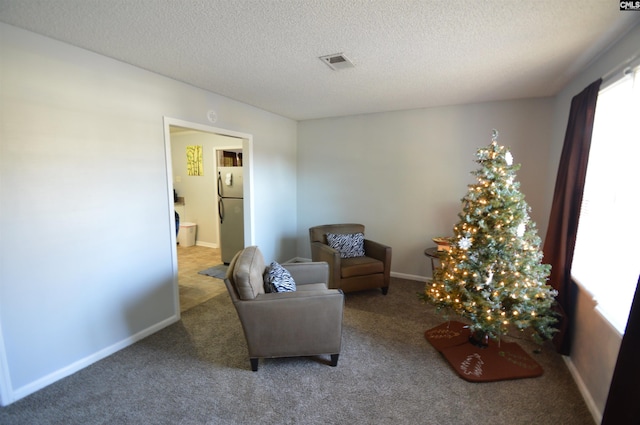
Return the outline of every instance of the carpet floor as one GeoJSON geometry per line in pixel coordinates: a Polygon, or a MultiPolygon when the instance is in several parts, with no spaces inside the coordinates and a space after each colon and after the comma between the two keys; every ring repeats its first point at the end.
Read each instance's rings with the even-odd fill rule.
{"type": "Polygon", "coordinates": [[[544,375],[535,378],[473,384],[458,377],[442,356],[424,338],[424,331],[444,321],[430,306],[421,303],[416,295],[423,287],[422,283],[393,278],[387,297],[378,290],[347,294],[345,305],[342,353],[337,367],[329,367],[324,358],[261,359],[259,372],[251,372],[241,326],[227,293],[221,294],[183,313],[182,320],[119,352],[0,410],[0,423],[5,424],[273,424],[498,424],[582,425],[595,423],[561,357],[548,345],[543,345],[540,353],[532,354],[537,345],[524,339],[515,340],[544,368],[544,375]]]}

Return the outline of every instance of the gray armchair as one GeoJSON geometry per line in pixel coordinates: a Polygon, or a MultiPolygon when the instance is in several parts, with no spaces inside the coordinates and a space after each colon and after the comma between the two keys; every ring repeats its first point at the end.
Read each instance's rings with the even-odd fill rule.
{"type": "Polygon", "coordinates": [[[327,288],[328,268],[327,263],[295,263],[283,265],[291,274],[296,284],[296,292],[265,293],[263,277],[266,267],[263,256],[256,246],[251,246],[237,253],[230,263],[225,280],[225,283],[242,325],[248,348],[252,371],[257,371],[259,358],[330,355],[330,366],[337,366],[341,346],[344,295],[341,291],[327,288]]]}
{"type": "Polygon", "coordinates": [[[329,263],[329,288],[340,289],[345,292],[349,292],[375,288],[380,288],[386,296],[389,287],[392,249],[388,246],[364,238],[364,255],[352,258],[342,258],[339,251],[329,246],[326,234],[349,234],[364,233],[365,229],[364,224],[350,224],[334,224],[311,227],[309,233],[311,246],[312,260],[316,262],[323,261],[329,263]]]}

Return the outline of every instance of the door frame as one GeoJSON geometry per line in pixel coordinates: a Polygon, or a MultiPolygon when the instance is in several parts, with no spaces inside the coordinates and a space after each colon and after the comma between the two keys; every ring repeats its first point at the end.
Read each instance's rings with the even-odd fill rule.
{"type": "Polygon", "coordinates": [[[164,130],[167,195],[167,217],[170,223],[171,255],[175,300],[174,308],[176,316],[180,317],[180,306],[178,280],[178,265],[176,244],[177,240],[175,221],[175,211],[173,199],[173,172],[170,127],[174,126],[207,133],[238,138],[242,140],[243,162],[242,167],[243,171],[244,239],[245,246],[255,245],[255,231],[254,226],[255,222],[253,188],[253,135],[232,130],[215,127],[164,116],[163,118],[164,130]]]}

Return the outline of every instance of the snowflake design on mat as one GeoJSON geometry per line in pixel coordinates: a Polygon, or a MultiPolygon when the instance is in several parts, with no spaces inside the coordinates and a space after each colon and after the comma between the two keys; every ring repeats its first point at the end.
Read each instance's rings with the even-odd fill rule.
{"type": "Polygon", "coordinates": [[[482,376],[483,372],[483,367],[484,363],[481,357],[478,353],[474,353],[466,357],[466,359],[460,364],[460,368],[465,375],[482,376]]]}
{"type": "Polygon", "coordinates": [[[461,249],[466,250],[470,248],[472,244],[471,241],[471,239],[467,237],[463,237],[458,243],[458,245],[461,249]]]}

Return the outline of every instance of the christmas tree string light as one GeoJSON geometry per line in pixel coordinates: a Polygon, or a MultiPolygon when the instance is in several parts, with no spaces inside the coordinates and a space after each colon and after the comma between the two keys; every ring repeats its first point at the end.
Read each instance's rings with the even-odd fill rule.
{"type": "Polygon", "coordinates": [[[550,272],[550,266],[541,263],[542,254],[536,226],[529,216],[530,208],[526,202],[515,178],[521,164],[514,164],[511,152],[497,143],[498,132],[493,129],[492,140],[488,146],[477,150],[476,161],[482,167],[472,173],[476,178],[475,184],[469,185],[467,194],[462,199],[462,210],[458,215],[459,221],[453,228],[454,235],[450,240],[450,250],[440,252],[440,267],[435,269],[433,281],[427,284],[420,298],[435,306],[437,310],[456,314],[470,320],[470,332],[480,335],[481,341],[486,337],[497,340],[513,326],[521,330],[530,330],[535,340],[540,341],[551,338],[556,330],[553,326],[557,321],[552,309],[557,293],[546,281],[550,272]]]}

